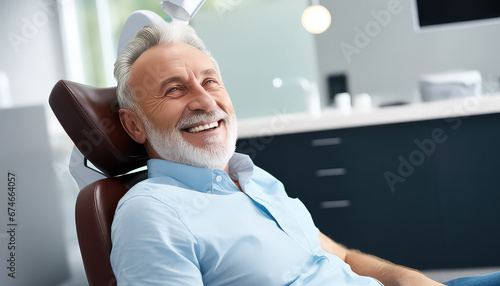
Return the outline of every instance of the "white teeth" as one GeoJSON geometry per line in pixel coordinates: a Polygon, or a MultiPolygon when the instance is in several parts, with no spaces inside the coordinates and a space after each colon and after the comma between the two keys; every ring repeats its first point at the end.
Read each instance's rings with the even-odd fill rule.
{"type": "Polygon", "coordinates": [[[208,124],[201,125],[194,127],[192,127],[188,129],[188,132],[193,133],[202,131],[208,129],[216,127],[218,127],[218,122],[216,121],[208,124]]]}

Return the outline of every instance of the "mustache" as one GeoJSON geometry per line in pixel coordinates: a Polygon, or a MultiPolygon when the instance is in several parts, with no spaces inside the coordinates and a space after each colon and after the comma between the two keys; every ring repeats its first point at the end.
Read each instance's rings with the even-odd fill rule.
{"type": "Polygon", "coordinates": [[[202,111],[197,111],[182,118],[177,122],[176,127],[178,129],[184,129],[196,124],[203,122],[210,122],[217,121],[221,120],[230,121],[230,117],[227,113],[220,109],[216,109],[208,112],[202,111]]]}

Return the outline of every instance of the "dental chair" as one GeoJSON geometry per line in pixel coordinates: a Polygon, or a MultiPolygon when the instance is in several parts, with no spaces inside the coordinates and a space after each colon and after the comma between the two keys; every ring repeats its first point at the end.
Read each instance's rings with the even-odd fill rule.
{"type": "Polygon", "coordinates": [[[116,99],[116,88],[97,88],[69,81],[60,80],[54,87],[50,95],[49,103],[58,120],[74,143],[76,147],[70,163],[70,168],[74,177],[82,188],[77,198],[75,211],[78,240],[86,274],[90,286],[98,285],[109,286],[116,285],[116,280],[111,267],[109,258],[111,251],[111,226],[118,201],[133,185],[147,177],[146,170],[125,174],[145,165],[148,158],[145,148],[131,139],[122,127],[118,115],[118,107],[116,99]],[[85,185],[89,181],[98,180],[85,185]]]}

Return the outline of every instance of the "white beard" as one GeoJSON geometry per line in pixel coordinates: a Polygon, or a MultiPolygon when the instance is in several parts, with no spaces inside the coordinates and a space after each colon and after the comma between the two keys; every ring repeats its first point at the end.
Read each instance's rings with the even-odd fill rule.
{"type": "Polygon", "coordinates": [[[140,112],[145,127],[148,140],[151,146],[162,159],[182,164],[205,168],[224,170],[235,151],[237,136],[237,128],[234,116],[230,117],[227,113],[219,109],[210,112],[194,114],[185,118],[181,119],[173,130],[159,130],[140,112]],[[182,135],[180,130],[190,125],[201,122],[219,121],[222,117],[226,131],[227,137],[225,141],[218,135],[208,135],[203,138],[206,147],[196,147],[187,142],[182,135]]]}

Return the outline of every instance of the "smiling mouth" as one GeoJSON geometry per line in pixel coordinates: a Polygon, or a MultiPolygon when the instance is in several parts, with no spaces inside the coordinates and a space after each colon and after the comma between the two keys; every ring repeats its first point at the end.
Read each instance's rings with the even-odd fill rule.
{"type": "Polygon", "coordinates": [[[221,119],[220,121],[216,121],[198,125],[184,129],[184,131],[191,133],[197,133],[199,132],[212,130],[217,128],[220,124],[219,122],[222,121],[221,119]]]}

